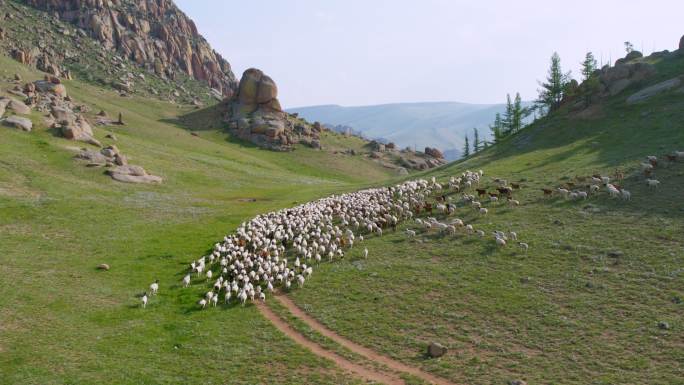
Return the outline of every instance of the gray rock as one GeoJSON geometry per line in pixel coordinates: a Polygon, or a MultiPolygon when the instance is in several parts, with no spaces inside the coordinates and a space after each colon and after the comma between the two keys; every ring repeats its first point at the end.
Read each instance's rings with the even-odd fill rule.
{"type": "Polygon", "coordinates": [[[17,113],[27,115],[25,114],[30,114],[31,110],[30,109],[27,105],[20,101],[15,99],[10,99],[9,104],[8,102],[7,107],[17,113]]]}
{"type": "Polygon", "coordinates": [[[111,176],[115,180],[127,183],[162,183],[162,178],[158,176],[148,174],[142,167],[134,165],[121,165],[106,171],[107,174],[111,176]]]}
{"type": "Polygon", "coordinates": [[[433,342],[428,345],[427,353],[429,357],[433,358],[437,358],[442,356],[446,354],[448,350],[447,348],[442,345],[438,343],[433,342]]]}
{"type": "Polygon", "coordinates": [[[98,271],[99,270],[103,270],[106,271],[110,270],[110,266],[108,264],[104,263],[97,266],[98,271]]]}
{"type": "Polygon", "coordinates": [[[633,94],[627,98],[627,103],[632,104],[640,102],[648,99],[659,94],[679,87],[682,83],[681,79],[678,76],[677,78],[673,78],[645,88],[633,94]]]}
{"type": "Polygon", "coordinates": [[[7,125],[15,127],[21,129],[25,131],[30,132],[32,128],[32,124],[31,120],[28,119],[23,117],[15,116],[14,115],[5,119],[4,122],[7,125]]]}

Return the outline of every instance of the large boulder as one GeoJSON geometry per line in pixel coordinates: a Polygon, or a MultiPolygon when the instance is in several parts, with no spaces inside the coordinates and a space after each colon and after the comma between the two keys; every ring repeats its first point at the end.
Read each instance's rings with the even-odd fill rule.
{"type": "Polygon", "coordinates": [[[114,180],[127,183],[162,183],[162,178],[158,176],[148,174],[142,167],[134,165],[123,165],[112,168],[106,171],[107,174],[111,176],[114,180]]]}
{"type": "Polygon", "coordinates": [[[66,88],[63,84],[44,80],[39,80],[34,82],[35,88],[40,92],[49,92],[59,96],[63,98],[67,97],[67,93],[66,88]]]}
{"type": "Polygon", "coordinates": [[[101,147],[101,143],[95,139],[92,128],[88,121],[83,116],[75,114],[68,108],[57,106],[53,106],[51,110],[51,114],[54,118],[56,128],[58,128],[62,136],[67,139],[81,141],[101,147]]]}
{"type": "Polygon", "coordinates": [[[10,100],[7,98],[0,98],[0,118],[3,116],[6,110],[6,106],[8,105],[10,100]]]}
{"type": "Polygon", "coordinates": [[[444,157],[443,153],[439,150],[436,148],[434,148],[426,147],[424,153],[425,151],[425,154],[437,159],[443,159],[444,157]]]}
{"type": "Polygon", "coordinates": [[[16,116],[12,115],[14,116],[10,116],[4,120],[4,124],[21,129],[25,131],[30,132],[32,128],[32,124],[31,120],[28,119],[23,117],[16,116]]]}
{"type": "Polygon", "coordinates": [[[18,100],[11,98],[10,99],[8,105],[7,103],[7,108],[10,109],[19,114],[30,114],[31,111],[29,107],[24,103],[18,100]]]}
{"type": "Polygon", "coordinates": [[[446,354],[448,349],[444,346],[438,343],[433,342],[428,345],[427,354],[430,358],[437,358],[442,356],[446,354]]]}

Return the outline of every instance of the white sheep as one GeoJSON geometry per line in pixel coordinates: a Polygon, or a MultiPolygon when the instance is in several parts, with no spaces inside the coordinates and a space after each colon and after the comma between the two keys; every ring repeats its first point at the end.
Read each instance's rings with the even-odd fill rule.
{"type": "Polygon", "coordinates": [[[627,190],[623,189],[621,192],[622,199],[627,201],[631,200],[631,193],[627,190]]]}
{"type": "Polygon", "coordinates": [[[199,300],[198,303],[203,310],[205,308],[207,304],[207,300],[203,298],[199,300]]]}
{"type": "Polygon", "coordinates": [[[215,307],[217,306],[218,300],[218,294],[214,294],[211,299],[212,306],[215,307]]]}
{"type": "Polygon", "coordinates": [[[148,302],[148,297],[146,291],[141,298],[142,305],[143,309],[144,307],[145,309],[148,302]]]}
{"type": "Polygon", "coordinates": [[[188,274],[183,278],[182,283],[184,288],[185,287],[187,288],[190,284],[191,279],[191,275],[189,274],[188,274]]]}
{"type": "Polygon", "coordinates": [[[659,180],[651,179],[646,179],[646,183],[648,187],[653,188],[657,188],[660,183],[660,181],[659,180]]]}
{"type": "Polygon", "coordinates": [[[496,243],[497,245],[502,247],[506,246],[506,240],[505,240],[502,238],[496,237],[496,243]]]}
{"type": "Polygon", "coordinates": [[[414,237],[416,236],[416,232],[413,230],[407,229],[406,232],[407,236],[410,237],[414,237]]]}
{"type": "Polygon", "coordinates": [[[158,291],[159,287],[159,280],[155,280],[150,286],[151,295],[156,295],[158,291]]]}
{"type": "Polygon", "coordinates": [[[368,257],[368,249],[366,248],[364,248],[363,253],[364,258],[367,259],[368,257]]]}
{"type": "Polygon", "coordinates": [[[487,215],[488,211],[488,209],[486,208],[480,208],[479,213],[482,215],[487,215]]]}
{"type": "Polygon", "coordinates": [[[529,248],[529,245],[528,244],[523,242],[519,242],[519,245],[522,250],[526,253],[529,248]]]}

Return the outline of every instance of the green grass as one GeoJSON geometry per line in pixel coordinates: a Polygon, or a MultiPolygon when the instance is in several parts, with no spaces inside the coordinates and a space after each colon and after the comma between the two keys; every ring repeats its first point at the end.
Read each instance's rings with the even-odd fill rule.
{"type": "MultiPolygon", "coordinates": [[[[0,126],[0,276],[0,336],[0,384],[155,384],[170,383],[235,384],[355,383],[353,379],[336,369],[333,363],[316,357],[279,333],[252,306],[197,312],[195,303],[205,289],[202,284],[185,291],[177,289],[187,262],[204,254],[218,239],[255,214],[386,180],[391,175],[378,165],[359,158],[350,159],[304,148],[288,153],[275,153],[232,142],[223,131],[203,130],[196,138],[177,122],[177,117],[192,112],[166,103],[140,98],[125,98],[78,81],[66,81],[68,92],[75,100],[87,103],[95,114],[102,108],[114,117],[122,110],[127,126],[94,129],[97,138],[110,145],[111,141],[103,137],[111,129],[118,138],[116,144],[130,161],[165,179],[159,186],[121,184],[104,175],[102,169],[88,168],[74,159],[71,148],[87,146],[54,136],[46,129],[38,112],[31,117],[36,125],[30,134],[0,126]],[[147,310],[140,309],[138,295],[155,279],[161,279],[161,296],[152,298],[147,310]],[[109,263],[112,269],[105,273],[94,268],[101,263],[109,263]]],[[[8,87],[4,80],[17,71],[27,80],[43,77],[4,57],[0,57],[0,90],[8,87]]]]}
{"type": "MultiPolygon", "coordinates": [[[[486,176],[521,181],[520,208],[492,205],[488,217],[477,217],[471,209],[459,208],[457,215],[481,230],[515,230],[531,248],[526,255],[514,246],[498,251],[491,240],[422,234],[410,241],[400,232],[366,240],[371,257],[359,261],[359,245],[340,263],[322,264],[304,290],[293,290],[292,297],[308,312],[342,335],[387,355],[461,383],[499,385],[512,378],[525,378],[529,383],[598,384],[633,383],[677,384],[684,376],[683,305],[672,298],[683,298],[684,162],[655,171],[662,184],[657,191],[648,190],[635,172],[643,156],[684,149],[684,97],[671,92],[630,108],[622,103],[632,89],[596,108],[590,119],[561,111],[471,159],[422,174],[443,179],[467,169],[484,169],[486,176]],[[611,174],[615,168],[625,169],[629,176],[622,184],[632,192],[632,202],[618,202],[601,195],[583,203],[541,198],[541,187],[555,187],[580,175],[611,174]],[[451,348],[447,356],[431,361],[423,356],[428,342],[439,341],[451,348]],[[669,322],[669,330],[657,328],[660,321],[669,322]]],[[[110,145],[104,134],[111,130],[120,138],[116,143],[132,162],[165,179],[161,186],[124,185],[74,160],[72,147],[86,146],[51,135],[36,112],[31,117],[36,126],[31,134],[0,126],[0,384],[149,384],[358,383],[354,379],[285,338],[250,306],[197,311],[195,302],[207,287],[177,288],[188,262],[205,253],[222,236],[256,214],[293,205],[325,195],[393,181],[392,172],[363,157],[333,153],[350,148],[361,149],[363,143],[327,132],[323,138],[324,152],[301,147],[290,153],[273,153],[233,139],[216,124],[217,110],[199,111],[139,97],[125,98],[76,80],[65,83],[71,96],[113,116],[122,110],[127,126],[95,129],[97,138],[110,145]],[[142,311],[137,296],[155,279],[161,279],[161,293],[142,311]],[[94,269],[100,262],[112,265],[107,273],[94,269]]],[[[43,77],[0,55],[0,91],[12,87],[5,80],[17,71],[27,80],[43,77]]],[[[683,59],[658,63],[661,78],[684,71],[683,59]]],[[[330,349],[349,354],[291,319],[295,327],[330,349]]]]}
{"type": "MultiPolygon", "coordinates": [[[[459,207],[455,216],[490,234],[492,230],[515,231],[531,248],[526,254],[514,245],[499,251],[490,235],[486,240],[464,235],[449,237],[421,232],[416,240],[408,240],[401,230],[418,227],[410,223],[381,238],[372,237],[340,263],[322,265],[306,288],[290,294],[299,305],[329,327],[349,339],[462,384],[503,384],[518,377],[532,383],[595,384],[638,383],[679,384],[684,376],[684,305],[676,300],[684,297],[684,202],[681,191],[684,181],[684,162],[657,168],[655,177],[663,182],[657,192],[647,189],[637,168],[646,155],[662,155],[684,148],[684,95],[671,92],[633,107],[623,104],[630,90],[598,107],[593,118],[581,118],[563,111],[528,128],[478,156],[423,174],[444,179],[467,170],[485,170],[484,186],[491,186],[494,176],[523,184],[523,190],[515,194],[523,204],[516,208],[487,203],[490,213],[482,218],[468,207],[459,207]],[[580,202],[567,202],[558,198],[544,199],[540,189],[555,187],[579,177],[594,174],[612,175],[616,167],[627,171],[627,179],[619,183],[632,192],[631,202],[612,201],[605,194],[580,202]],[[442,342],[451,349],[447,356],[434,360],[425,358],[424,351],[430,341],[442,342]],[[363,246],[371,250],[368,260],[359,259],[363,246]],[[661,320],[670,323],[666,331],[657,326],[661,320]]],[[[684,72],[684,58],[660,66],[661,78],[684,72]]]]}

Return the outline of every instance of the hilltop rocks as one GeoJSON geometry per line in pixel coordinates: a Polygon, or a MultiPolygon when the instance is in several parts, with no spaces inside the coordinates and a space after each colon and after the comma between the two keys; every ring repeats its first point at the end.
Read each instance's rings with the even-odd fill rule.
{"type": "Polygon", "coordinates": [[[23,117],[15,116],[11,116],[3,120],[4,124],[18,128],[24,131],[31,132],[33,124],[29,119],[23,117]]]}
{"type": "Polygon", "coordinates": [[[633,63],[624,63],[618,64],[614,67],[606,67],[599,72],[600,89],[600,93],[605,96],[613,96],[619,94],[628,87],[632,85],[643,81],[652,77],[656,74],[656,70],[653,65],[643,62],[635,62],[633,63]]]}
{"type": "Polygon", "coordinates": [[[230,129],[240,138],[247,140],[261,147],[273,150],[282,151],[291,150],[296,143],[304,143],[315,148],[320,148],[319,135],[322,128],[309,125],[303,121],[290,116],[282,110],[280,103],[277,98],[278,89],[273,79],[266,75],[261,70],[250,68],[244,72],[239,84],[237,96],[226,102],[226,120],[230,129]]]}
{"type": "MultiPolygon", "coordinates": [[[[29,5],[49,12],[63,20],[77,26],[102,44],[105,49],[110,50],[114,49],[135,63],[146,68],[160,76],[173,79],[178,74],[184,74],[204,82],[225,97],[230,97],[235,93],[237,84],[229,63],[213,50],[203,37],[199,34],[194,23],[170,0],[125,1],[79,0],[64,1],[56,0],[26,0],[29,5]]],[[[33,61],[24,50],[13,54],[14,58],[24,63],[33,61]]],[[[42,65],[45,72],[58,71],[48,59],[42,65]]]]}
{"type": "Polygon", "coordinates": [[[444,159],[444,156],[442,152],[436,148],[425,147],[424,154],[425,152],[425,154],[437,159],[444,159]]]}

